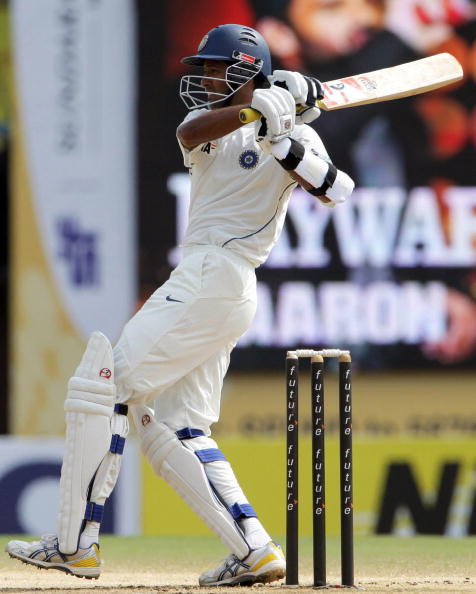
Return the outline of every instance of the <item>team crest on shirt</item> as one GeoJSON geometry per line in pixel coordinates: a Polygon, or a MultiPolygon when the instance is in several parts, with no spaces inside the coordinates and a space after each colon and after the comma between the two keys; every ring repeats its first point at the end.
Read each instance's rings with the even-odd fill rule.
{"type": "Polygon", "coordinates": [[[242,168],[247,169],[251,169],[255,168],[259,161],[259,157],[256,151],[250,149],[243,152],[239,157],[239,163],[242,168]]]}

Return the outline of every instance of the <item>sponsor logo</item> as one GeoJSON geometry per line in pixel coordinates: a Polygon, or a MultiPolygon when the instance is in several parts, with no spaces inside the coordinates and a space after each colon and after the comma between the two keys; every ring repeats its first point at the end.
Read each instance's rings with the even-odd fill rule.
{"type": "Polygon", "coordinates": [[[99,286],[101,280],[100,275],[100,254],[99,245],[101,238],[98,233],[84,226],[78,221],[73,218],[62,218],[57,221],[56,227],[58,244],[58,257],[64,262],[66,278],[73,287],[92,287],[99,286]]]}
{"type": "Polygon", "coordinates": [[[150,423],[151,422],[151,418],[148,414],[144,414],[142,417],[141,422],[144,427],[150,423]]]}
{"type": "Polygon", "coordinates": [[[102,368],[99,373],[100,377],[101,377],[109,379],[112,375],[112,373],[110,369],[106,368],[102,368]]]}
{"type": "Polygon", "coordinates": [[[359,82],[369,91],[373,91],[377,89],[377,85],[376,81],[365,77],[359,77],[359,82]]]}
{"type": "Polygon", "coordinates": [[[233,58],[237,60],[246,62],[252,64],[260,65],[262,61],[261,59],[257,58],[239,51],[235,50],[233,53],[233,58]]]}
{"type": "Polygon", "coordinates": [[[205,153],[210,154],[212,149],[213,150],[216,149],[217,145],[217,144],[212,142],[208,142],[204,144],[200,150],[205,153]]]}
{"type": "Polygon", "coordinates": [[[242,168],[247,169],[251,169],[255,168],[259,161],[259,157],[257,153],[253,150],[247,150],[240,154],[239,163],[242,168]]]}
{"type": "Polygon", "coordinates": [[[183,301],[172,298],[170,295],[167,295],[166,297],[166,301],[172,302],[176,302],[183,303],[183,301]]]}

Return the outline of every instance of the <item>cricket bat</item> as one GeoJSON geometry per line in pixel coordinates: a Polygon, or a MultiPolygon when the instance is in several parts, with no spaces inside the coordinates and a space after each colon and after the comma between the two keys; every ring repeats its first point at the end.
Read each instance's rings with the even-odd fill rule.
{"type": "MultiPolygon", "coordinates": [[[[317,107],[329,111],[407,97],[433,90],[460,80],[463,76],[463,70],[461,65],[455,57],[448,53],[440,53],[429,57],[367,73],[342,78],[322,83],[325,98],[316,102],[317,107]]],[[[240,111],[239,117],[244,124],[260,119],[261,113],[251,108],[245,108],[240,111]]]]}

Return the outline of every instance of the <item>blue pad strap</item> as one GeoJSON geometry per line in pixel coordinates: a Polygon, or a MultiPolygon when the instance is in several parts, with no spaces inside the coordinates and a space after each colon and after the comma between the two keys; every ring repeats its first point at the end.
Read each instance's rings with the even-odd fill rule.
{"type": "Polygon", "coordinates": [[[197,437],[204,436],[205,436],[205,434],[202,430],[186,427],[184,428],[179,430],[175,432],[177,436],[180,440],[185,440],[197,437]]]}
{"type": "Polygon", "coordinates": [[[242,504],[236,503],[230,507],[230,511],[232,516],[235,520],[252,517],[257,517],[256,512],[250,504],[242,504]]]}
{"type": "Polygon", "coordinates": [[[84,519],[88,521],[92,521],[96,522],[101,523],[103,516],[104,506],[91,502],[87,502],[84,519]]]}
{"type": "Polygon", "coordinates": [[[113,434],[115,435],[112,435],[111,443],[109,451],[112,453],[119,454],[123,454],[124,447],[126,439],[118,434],[113,434]]]}
{"type": "Polygon", "coordinates": [[[215,448],[210,448],[208,449],[196,450],[195,453],[202,463],[205,463],[217,461],[227,461],[227,460],[223,453],[219,449],[215,448]]]}
{"type": "Polygon", "coordinates": [[[127,416],[128,412],[128,405],[120,403],[116,403],[114,407],[114,411],[115,413],[127,416]]]}

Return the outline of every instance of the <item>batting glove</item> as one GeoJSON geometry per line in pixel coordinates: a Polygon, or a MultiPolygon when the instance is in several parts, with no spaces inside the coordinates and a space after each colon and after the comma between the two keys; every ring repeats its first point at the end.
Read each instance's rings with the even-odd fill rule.
{"type": "Polygon", "coordinates": [[[255,135],[258,142],[266,141],[273,142],[277,142],[282,139],[290,136],[294,129],[295,121],[295,103],[291,94],[285,89],[275,86],[268,89],[254,89],[251,107],[260,112],[262,116],[256,129],[255,135]]]}
{"type": "Polygon", "coordinates": [[[313,77],[303,75],[297,72],[282,70],[275,70],[272,75],[268,78],[271,84],[279,87],[283,87],[289,90],[295,101],[296,105],[296,123],[299,124],[309,123],[316,119],[320,116],[321,110],[316,106],[316,102],[324,97],[322,86],[319,80],[313,77]]]}

